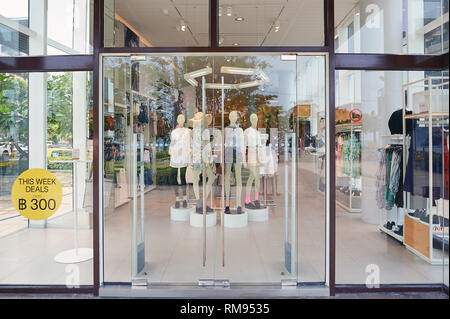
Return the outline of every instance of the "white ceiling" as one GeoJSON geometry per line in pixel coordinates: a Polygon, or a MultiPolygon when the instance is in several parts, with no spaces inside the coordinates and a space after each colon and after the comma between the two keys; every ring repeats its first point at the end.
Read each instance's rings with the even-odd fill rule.
{"type": "MultiPolygon", "coordinates": [[[[237,42],[241,46],[321,46],[324,42],[323,0],[220,0],[219,5],[223,7],[223,13],[219,21],[219,36],[223,38],[222,46],[230,46],[237,42]],[[280,32],[274,32],[273,25],[278,17],[280,24],[280,32]],[[231,4],[233,13],[231,17],[226,16],[226,8],[231,4]],[[235,17],[242,17],[246,20],[240,22],[236,21],[235,17]]],[[[115,11],[139,32],[147,40],[154,46],[208,46],[208,17],[209,9],[207,0],[115,0],[115,11]],[[177,30],[181,19],[185,20],[188,29],[185,33],[177,30]],[[162,12],[167,9],[167,15],[162,12]]],[[[355,4],[358,0],[336,0],[336,13],[335,19],[338,23],[355,4]]]]}

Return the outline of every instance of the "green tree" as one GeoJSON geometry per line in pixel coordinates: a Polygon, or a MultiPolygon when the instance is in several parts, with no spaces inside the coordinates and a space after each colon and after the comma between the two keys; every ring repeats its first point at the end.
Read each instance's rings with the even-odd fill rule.
{"type": "Polygon", "coordinates": [[[14,74],[0,73],[0,137],[6,141],[13,141],[17,143],[27,144],[28,138],[28,105],[27,74],[14,74]]]}
{"type": "Polygon", "coordinates": [[[62,141],[72,142],[72,102],[73,98],[72,73],[65,73],[63,74],[49,75],[47,82],[47,135],[48,141],[55,143],[62,141]]]}

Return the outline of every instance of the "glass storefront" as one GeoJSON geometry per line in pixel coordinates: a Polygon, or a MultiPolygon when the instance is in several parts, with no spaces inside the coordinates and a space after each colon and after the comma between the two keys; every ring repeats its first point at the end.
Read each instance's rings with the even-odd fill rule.
{"type": "Polygon", "coordinates": [[[104,231],[105,235],[104,260],[105,282],[128,282],[144,278],[150,283],[196,283],[202,279],[225,280],[234,283],[266,283],[279,284],[283,281],[325,282],[325,155],[326,119],[325,56],[230,55],[226,56],[151,56],[107,57],[103,58],[104,72],[104,231]]]}
{"type": "Polygon", "coordinates": [[[66,285],[71,288],[93,284],[93,268],[92,257],[84,263],[60,263],[57,257],[62,252],[76,248],[93,248],[93,222],[92,169],[93,147],[92,86],[92,72],[74,72],[40,73],[0,73],[0,197],[0,285],[66,285]],[[45,168],[56,176],[61,183],[63,195],[60,207],[50,218],[42,220],[29,220],[17,212],[11,199],[12,185],[19,175],[29,168],[45,168]],[[79,160],[73,160],[75,151],[79,160]]]}
{"type": "Polygon", "coordinates": [[[141,295],[156,296],[155,286],[172,293],[172,286],[206,286],[269,289],[272,297],[316,288],[326,294],[351,289],[433,289],[448,286],[448,60],[448,0],[247,0],[164,0],[152,1],[130,0],[17,0],[13,4],[0,0],[0,291],[22,285],[36,289],[62,289],[115,295],[117,289],[147,285],[141,295]],[[53,216],[37,222],[20,215],[12,203],[12,185],[20,174],[30,168],[45,168],[57,177],[62,187],[62,204],[53,216]],[[87,258],[61,262],[73,248],[87,258]],[[290,292],[273,288],[298,287],[290,292]]]}
{"type": "Polygon", "coordinates": [[[441,54],[449,51],[449,0],[335,0],[335,27],[335,47],[337,53],[379,53],[402,54],[441,54]]]}
{"type": "Polygon", "coordinates": [[[336,224],[337,230],[336,269],[337,283],[365,284],[378,278],[378,284],[420,284],[441,283],[448,274],[448,194],[449,188],[448,173],[448,72],[352,71],[343,70],[336,73],[336,196],[337,210],[336,224]]]}
{"type": "Polygon", "coordinates": [[[40,1],[18,0],[12,5],[7,1],[0,1],[0,56],[30,56],[87,54],[92,53],[92,22],[93,0],[52,0],[40,1]]]}

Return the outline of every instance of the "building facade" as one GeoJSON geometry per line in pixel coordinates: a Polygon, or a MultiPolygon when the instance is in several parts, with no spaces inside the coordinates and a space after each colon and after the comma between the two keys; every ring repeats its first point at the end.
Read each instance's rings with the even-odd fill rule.
{"type": "Polygon", "coordinates": [[[244,294],[258,297],[319,296],[358,291],[448,291],[448,193],[449,189],[448,128],[448,0],[284,0],[268,1],[202,0],[152,1],[130,0],[19,0],[14,5],[2,0],[0,6],[0,292],[46,292],[89,293],[102,296],[185,297],[235,297],[244,294]],[[56,175],[62,187],[62,203],[48,219],[28,220],[15,208],[13,185],[19,175],[31,168],[42,168],[56,175]]]}

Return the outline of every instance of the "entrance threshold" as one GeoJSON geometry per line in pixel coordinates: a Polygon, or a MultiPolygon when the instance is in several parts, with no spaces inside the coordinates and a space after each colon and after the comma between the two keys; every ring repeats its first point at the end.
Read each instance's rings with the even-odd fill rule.
{"type": "Polygon", "coordinates": [[[271,298],[290,298],[313,297],[326,297],[330,296],[329,288],[323,285],[313,286],[301,286],[291,287],[293,286],[283,287],[279,286],[233,285],[225,288],[221,287],[174,286],[160,286],[132,287],[128,285],[106,285],[99,289],[99,297],[134,298],[188,298],[211,299],[248,299],[271,298]]]}

